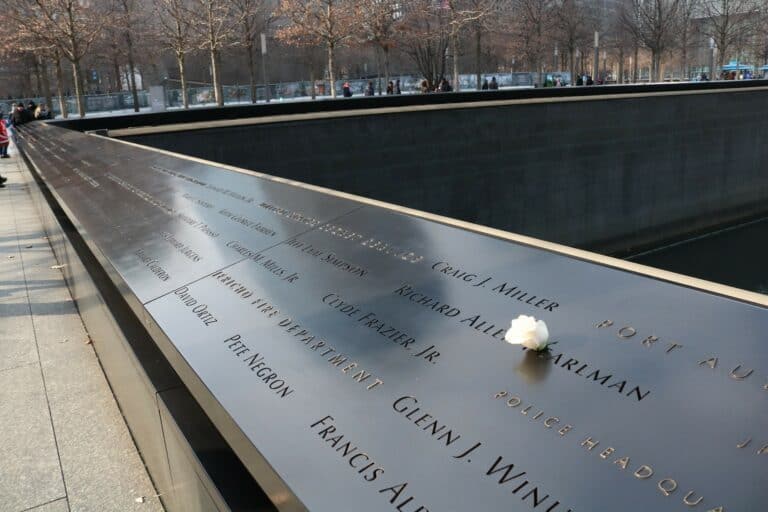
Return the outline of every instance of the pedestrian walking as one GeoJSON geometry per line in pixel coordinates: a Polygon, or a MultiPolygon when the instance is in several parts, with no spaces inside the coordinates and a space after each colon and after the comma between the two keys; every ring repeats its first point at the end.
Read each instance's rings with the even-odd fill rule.
{"type": "Polygon", "coordinates": [[[391,81],[389,81],[387,85],[386,92],[387,95],[393,95],[394,93],[394,83],[391,81]]]}
{"type": "Polygon", "coordinates": [[[395,94],[398,95],[402,94],[400,81],[398,78],[395,83],[395,94]]]}
{"type": "Polygon", "coordinates": [[[344,82],[342,89],[343,97],[348,98],[352,97],[353,94],[349,82],[344,82]]]}
{"type": "Polygon", "coordinates": [[[496,77],[492,77],[492,79],[489,85],[489,89],[492,90],[498,90],[499,87],[496,77]]]}
{"type": "Polygon", "coordinates": [[[365,89],[364,94],[366,96],[374,96],[375,92],[374,88],[373,83],[372,81],[369,81],[365,89]]]}
{"type": "Polygon", "coordinates": [[[488,90],[489,88],[489,84],[487,78],[484,78],[484,79],[481,85],[481,90],[488,90]]]}

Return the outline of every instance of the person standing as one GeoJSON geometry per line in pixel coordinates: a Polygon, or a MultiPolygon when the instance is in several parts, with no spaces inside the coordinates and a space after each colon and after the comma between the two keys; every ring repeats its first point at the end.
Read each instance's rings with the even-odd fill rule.
{"type": "Polygon", "coordinates": [[[348,98],[352,97],[352,92],[351,87],[348,81],[345,81],[342,87],[343,97],[348,98]]]}
{"type": "Polygon", "coordinates": [[[487,78],[484,78],[482,83],[481,86],[481,90],[488,90],[489,88],[489,84],[487,78]]]}
{"type": "Polygon", "coordinates": [[[27,121],[27,116],[23,104],[18,104],[10,117],[11,117],[11,123],[14,128],[23,124],[27,121]]]}
{"type": "Polygon", "coordinates": [[[2,121],[2,115],[0,115],[0,158],[11,158],[8,154],[8,149],[10,141],[8,130],[4,121],[2,121]]]}
{"type": "Polygon", "coordinates": [[[498,90],[499,87],[497,82],[496,77],[492,77],[492,79],[489,85],[489,89],[492,90],[498,90]]]}
{"type": "MultiPolygon", "coordinates": [[[[8,152],[9,140],[9,136],[2,114],[0,114],[0,158],[9,158],[8,152]]],[[[0,188],[5,188],[6,177],[0,175],[0,188]]]]}
{"type": "Polygon", "coordinates": [[[374,90],[373,82],[369,81],[365,89],[364,94],[366,96],[374,96],[375,91],[374,90]]]}
{"type": "Polygon", "coordinates": [[[37,120],[45,120],[52,119],[52,115],[45,104],[41,104],[37,106],[34,112],[34,118],[37,120]]]}
{"type": "Polygon", "coordinates": [[[398,95],[402,94],[401,88],[400,79],[397,79],[395,83],[395,94],[398,95]]]}
{"type": "Polygon", "coordinates": [[[386,95],[393,95],[394,93],[394,85],[392,81],[389,81],[387,85],[386,91],[386,95]]]}

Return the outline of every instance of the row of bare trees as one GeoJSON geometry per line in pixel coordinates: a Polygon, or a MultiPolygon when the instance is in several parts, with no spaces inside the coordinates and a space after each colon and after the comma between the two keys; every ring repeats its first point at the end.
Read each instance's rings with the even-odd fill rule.
{"type": "Polygon", "coordinates": [[[479,89],[483,49],[502,42],[500,50],[518,55],[527,70],[542,73],[548,66],[550,55],[559,56],[572,75],[584,70],[584,57],[593,53],[595,32],[599,34],[600,48],[610,50],[619,64],[621,78],[626,57],[631,55],[633,64],[632,77],[638,77],[637,68],[641,52],[649,55],[651,81],[661,79],[663,61],[673,56],[678,60],[684,76],[688,75],[690,51],[708,44],[717,51],[717,65],[721,68],[728,58],[749,54],[764,59],[768,54],[768,40],[761,28],[768,19],[768,2],[764,0],[617,0],[609,3],[601,0],[412,0],[405,2],[394,0],[283,0],[275,14],[277,35],[284,42],[314,47],[321,45],[326,49],[328,58],[327,68],[333,80],[334,52],[343,45],[368,43],[378,48],[385,61],[384,68],[388,80],[388,58],[392,49],[398,49],[408,56],[424,78],[433,83],[452,74],[454,84],[458,85],[460,55],[474,54],[474,71],[479,89]]]}
{"type": "Polygon", "coordinates": [[[137,63],[172,55],[181,81],[182,103],[188,108],[187,65],[189,55],[207,55],[217,105],[225,103],[221,77],[222,57],[236,47],[247,63],[252,99],[256,98],[256,64],[259,34],[267,33],[279,44],[297,48],[297,55],[304,55],[311,79],[314,83],[319,53],[325,54],[319,72],[333,84],[337,78],[339,49],[372,48],[385,82],[389,80],[391,58],[404,56],[430,84],[449,76],[457,88],[460,69],[471,67],[479,89],[484,60],[489,52],[516,56],[522,68],[536,73],[555,67],[568,68],[574,76],[591,58],[595,31],[600,34],[600,48],[610,50],[622,76],[627,56],[633,66],[631,76],[636,77],[640,54],[648,55],[652,80],[659,80],[664,61],[674,57],[687,72],[691,51],[710,41],[717,52],[717,65],[746,53],[768,58],[768,42],[762,32],[768,0],[583,0],[61,0],[0,0],[0,34],[3,56],[20,54],[31,60],[43,83],[39,87],[50,96],[49,73],[51,69],[62,112],[66,112],[63,90],[68,66],[80,116],[85,115],[83,61],[97,55],[113,63],[115,88],[127,87],[132,93],[134,108],[138,111],[137,63]]]}
{"type": "MultiPolygon", "coordinates": [[[[185,80],[185,58],[189,53],[203,51],[209,55],[217,104],[223,105],[223,92],[220,78],[221,52],[234,45],[241,44],[248,48],[252,69],[254,37],[269,19],[268,1],[262,0],[0,0],[0,11],[4,12],[4,21],[0,27],[5,54],[16,52],[31,54],[45,67],[52,63],[56,69],[57,94],[60,99],[62,112],[67,113],[62,91],[63,75],[62,60],[70,65],[79,116],[85,114],[82,90],[84,79],[82,65],[84,58],[95,53],[110,53],[115,64],[115,76],[120,87],[121,66],[127,66],[126,75],[135,110],[139,107],[136,79],[136,62],[137,41],[142,51],[156,52],[157,46],[175,56],[183,84],[185,80]]],[[[184,107],[189,106],[184,92],[184,107]]],[[[252,70],[252,85],[255,76],[252,70]]]]}

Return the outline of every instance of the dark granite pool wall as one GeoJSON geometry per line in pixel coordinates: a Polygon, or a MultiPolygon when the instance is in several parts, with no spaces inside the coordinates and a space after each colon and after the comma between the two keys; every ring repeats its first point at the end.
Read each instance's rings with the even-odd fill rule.
{"type": "Polygon", "coordinates": [[[658,95],[566,98],[553,98],[544,102],[469,108],[455,107],[421,111],[403,111],[337,118],[320,111],[308,120],[125,137],[131,141],[331,188],[569,245],[615,253],[647,246],[768,212],[768,174],[763,167],[768,158],[768,92],[761,89],[699,91],[687,88],[658,95]]]}

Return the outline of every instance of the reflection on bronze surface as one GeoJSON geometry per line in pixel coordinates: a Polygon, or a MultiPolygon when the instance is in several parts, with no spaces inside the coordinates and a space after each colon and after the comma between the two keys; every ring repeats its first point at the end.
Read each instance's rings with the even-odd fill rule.
{"type": "Polygon", "coordinates": [[[526,383],[531,384],[537,383],[543,381],[547,376],[551,370],[552,366],[547,359],[540,358],[538,352],[527,350],[523,359],[518,365],[515,370],[517,374],[521,376],[526,383]]]}

